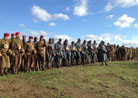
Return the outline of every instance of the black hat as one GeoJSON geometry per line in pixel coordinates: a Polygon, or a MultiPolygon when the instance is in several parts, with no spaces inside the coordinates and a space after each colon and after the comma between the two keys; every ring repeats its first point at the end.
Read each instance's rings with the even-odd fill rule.
{"type": "Polygon", "coordinates": [[[80,37],[79,39],[78,37],[78,41],[81,41],[80,37]]]}
{"type": "Polygon", "coordinates": [[[38,37],[34,37],[34,39],[38,39],[38,37]]]}
{"type": "Polygon", "coordinates": [[[59,40],[60,41],[62,41],[61,37],[59,40]]]}

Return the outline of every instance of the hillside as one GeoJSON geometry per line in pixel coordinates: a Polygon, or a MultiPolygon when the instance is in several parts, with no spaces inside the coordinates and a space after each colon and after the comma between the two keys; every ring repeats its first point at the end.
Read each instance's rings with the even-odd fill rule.
{"type": "Polygon", "coordinates": [[[129,61],[127,62],[111,62],[110,61],[109,66],[103,66],[99,63],[94,64],[85,66],[81,66],[65,67],[57,69],[57,68],[50,69],[42,72],[38,72],[22,73],[15,75],[1,76],[0,79],[0,98],[52,98],[123,98],[137,98],[138,94],[138,63],[136,62],[129,61]]]}

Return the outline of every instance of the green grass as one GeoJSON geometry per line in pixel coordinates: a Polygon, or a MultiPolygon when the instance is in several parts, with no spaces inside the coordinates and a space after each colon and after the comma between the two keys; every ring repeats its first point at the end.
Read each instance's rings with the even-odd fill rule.
{"type": "Polygon", "coordinates": [[[128,61],[126,62],[109,62],[109,66],[103,66],[99,63],[94,64],[85,66],[81,66],[65,67],[59,69],[55,68],[48,70],[40,72],[21,73],[17,75],[11,75],[0,77],[0,83],[1,83],[0,87],[4,87],[1,85],[7,85],[4,83],[10,83],[11,81],[15,82],[20,80],[26,83],[26,84],[22,85],[18,83],[12,84],[7,87],[7,88],[12,89],[15,87],[21,86],[23,88],[20,90],[15,92],[21,92],[18,94],[14,94],[10,92],[14,92],[12,90],[8,90],[9,93],[11,93],[10,95],[7,95],[0,90],[0,98],[2,97],[7,98],[18,97],[23,98],[22,94],[24,91],[24,96],[28,96],[28,91],[30,91],[34,89],[34,92],[30,93],[32,94],[32,98],[38,97],[39,98],[123,98],[138,98],[138,63],[136,62],[128,61]],[[27,86],[27,83],[32,89],[25,89],[24,86],[27,86]],[[12,85],[13,87],[9,87],[12,85]]]}

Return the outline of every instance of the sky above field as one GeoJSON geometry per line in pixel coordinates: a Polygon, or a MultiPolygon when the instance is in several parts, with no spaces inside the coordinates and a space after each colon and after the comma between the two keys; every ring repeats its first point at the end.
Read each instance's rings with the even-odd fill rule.
{"type": "Polygon", "coordinates": [[[26,35],[29,36],[31,35],[39,37],[40,35],[44,35],[47,40],[50,36],[56,39],[60,38],[64,39],[68,39],[70,41],[74,40],[75,42],[78,38],[89,40],[95,40],[99,41],[103,40],[107,42],[123,45],[137,47],[138,45],[138,16],[137,12],[138,8],[138,0],[0,0],[0,38],[2,38],[4,33],[8,33],[21,32],[22,35],[26,35]]]}

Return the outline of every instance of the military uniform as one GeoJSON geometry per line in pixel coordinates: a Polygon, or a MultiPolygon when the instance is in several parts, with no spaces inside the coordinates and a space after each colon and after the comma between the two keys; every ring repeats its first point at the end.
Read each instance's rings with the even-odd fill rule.
{"type": "Polygon", "coordinates": [[[48,44],[48,50],[47,48],[48,52],[48,68],[51,68],[54,60],[55,54],[55,44],[51,42],[51,38],[48,44]]]}
{"type": "MultiPolygon", "coordinates": [[[[14,57],[12,54],[10,57],[10,63],[11,65],[10,72],[13,72],[13,70],[12,67],[13,69],[14,59],[13,61],[14,57]]],[[[10,43],[11,41],[10,45],[10,49],[12,46],[13,41],[14,43],[15,38],[15,34],[13,32],[11,35],[10,43]]]]}
{"type": "Polygon", "coordinates": [[[90,40],[87,45],[88,46],[89,56],[89,62],[93,63],[93,61],[94,49],[90,40]]]}
{"type": "Polygon", "coordinates": [[[78,39],[78,42],[76,43],[77,53],[76,51],[77,55],[77,65],[78,65],[83,62],[81,60],[82,58],[81,59],[82,51],[82,45],[80,41],[82,40],[78,39]]]}
{"type": "Polygon", "coordinates": [[[43,36],[41,34],[40,41],[37,42],[36,47],[38,60],[39,68],[37,69],[44,70],[45,70],[45,66],[46,68],[45,63],[45,57],[46,53],[45,55],[46,51],[45,49],[48,44],[47,44],[45,40],[41,40],[43,39],[43,36]]]}
{"type": "MultiPolygon", "coordinates": [[[[33,42],[32,41],[28,41],[26,44],[26,51],[25,49],[26,55],[26,71],[30,71],[35,69],[34,64],[34,57],[36,53],[35,47],[33,42]]],[[[29,39],[33,39],[32,35],[31,37],[30,35],[29,39]]]]}
{"type": "Polygon", "coordinates": [[[93,62],[94,64],[97,60],[97,52],[98,54],[97,48],[97,44],[95,40],[93,44],[92,43],[93,49],[93,62]]]}
{"type": "Polygon", "coordinates": [[[84,41],[82,45],[82,61],[83,65],[89,62],[89,58],[88,53],[89,55],[88,47],[86,41],[84,41]]]}
{"type": "Polygon", "coordinates": [[[100,63],[101,61],[103,66],[105,61],[106,66],[107,64],[107,50],[104,44],[104,41],[101,41],[101,44],[99,45],[100,51],[100,63]]]}
{"type": "Polygon", "coordinates": [[[112,61],[110,60],[112,60],[111,57],[112,54],[111,53],[112,49],[111,51],[111,46],[108,42],[107,47],[107,54],[108,60],[112,61]]]}
{"type": "MultiPolygon", "coordinates": [[[[13,52],[15,55],[13,59],[13,73],[15,74],[19,72],[22,62],[22,57],[25,52],[24,53],[23,42],[19,39],[21,38],[17,37],[16,38],[12,43],[12,44],[11,48],[13,52]]],[[[19,31],[18,33],[17,31],[16,36],[20,35],[19,31]]]]}
{"type": "MultiPolygon", "coordinates": [[[[25,71],[26,65],[26,54],[24,53],[22,57],[22,58],[21,71],[25,71]]],[[[23,41],[23,48],[25,51],[26,47],[26,36],[22,36],[23,38],[22,43],[23,41]]]]}
{"type": "MultiPolygon", "coordinates": [[[[8,48],[10,48],[10,40],[8,39],[4,39],[6,38],[0,40],[0,56],[1,54],[0,61],[0,71],[1,75],[8,74],[7,72],[10,67],[10,55],[12,55],[12,51],[8,48]]],[[[9,37],[9,34],[7,33],[5,33],[4,36],[9,37]]]]}
{"type": "Polygon", "coordinates": [[[112,53],[111,57],[113,61],[117,60],[116,57],[117,57],[116,52],[117,50],[115,45],[112,46],[113,50],[112,48],[112,53]]]}
{"type": "MultiPolygon", "coordinates": [[[[37,71],[39,70],[38,59],[37,54],[35,54],[34,57],[34,66],[37,71]]],[[[36,47],[38,40],[38,38],[36,36],[34,39],[34,44],[35,50],[37,46],[36,47]]]]}
{"type": "Polygon", "coordinates": [[[65,40],[64,47],[65,59],[65,63],[64,61],[65,65],[70,66],[71,64],[71,54],[70,47],[67,40],[65,40]]]}
{"type": "Polygon", "coordinates": [[[76,53],[77,49],[74,42],[73,41],[70,47],[71,55],[71,65],[76,65],[73,63],[75,63],[77,58],[77,54],[76,53]]]}
{"type": "MultiPolygon", "coordinates": [[[[120,61],[121,59],[121,54],[119,50],[120,49],[119,44],[116,48],[116,50],[115,54],[117,57],[117,61],[120,61]]],[[[113,54],[113,53],[112,52],[112,54],[113,54]]],[[[113,60],[112,59],[112,61],[113,61],[113,60]]]]}
{"type": "Polygon", "coordinates": [[[62,66],[62,64],[64,56],[63,45],[60,41],[63,41],[61,39],[55,44],[55,48],[56,52],[55,50],[56,54],[55,59],[56,67],[58,68],[62,66]]]}
{"type": "Polygon", "coordinates": [[[125,60],[126,54],[127,53],[125,47],[123,46],[121,47],[120,48],[121,60],[121,61],[125,60]]]}

